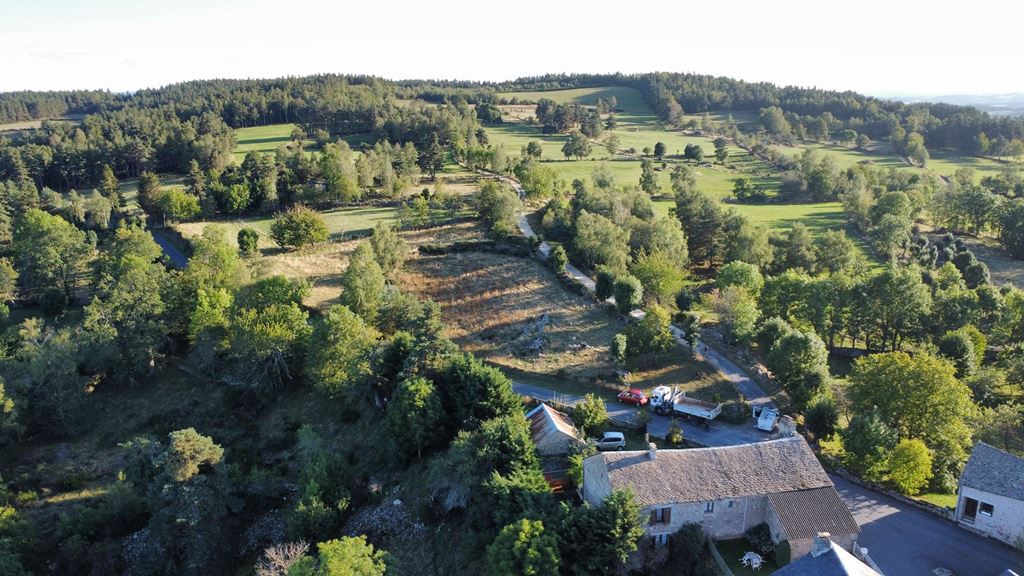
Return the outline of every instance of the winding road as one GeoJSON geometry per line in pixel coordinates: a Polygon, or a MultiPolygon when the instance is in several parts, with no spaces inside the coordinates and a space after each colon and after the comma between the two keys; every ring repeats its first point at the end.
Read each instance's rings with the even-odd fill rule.
{"type": "MultiPolygon", "coordinates": [[[[715,349],[698,339],[695,346],[697,352],[702,359],[722,373],[724,378],[733,383],[750,404],[759,406],[772,405],[771,397],[737,365],[715,349]]],[[[566,265],[566,273],[585,287],[591,293],[596,293],[596,282],[570,263],[566,265]]],[[[519,182],[512,178],[487,172],[481,172],[510,185],[521,198],[525,198],[525,192],[519,182]]],[[[524,212],[517,215],[517,225],[522,234],[527,237],[537,237],[524,212]]],[[[673,324],[670,328],[677,342],[683,346],[687,345],[683,337],[685,331],[673,324]]],[[[543,258],[547,258],[552,247],[546,242],[540,242],[538,250],[543,258]]],[[[632,310],[629,316],[638,320],[644,317],[643,309],[632,310]]],[[[614,305],[614,298],[609,298],[606,302],[614,305]]]]}

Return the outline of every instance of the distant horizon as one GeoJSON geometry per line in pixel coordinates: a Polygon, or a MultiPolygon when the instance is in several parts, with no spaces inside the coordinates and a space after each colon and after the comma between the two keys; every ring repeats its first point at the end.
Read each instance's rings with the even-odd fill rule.
{"type": "Polygon", "coordinates": [[[116,94],[130,94],[145,90],[158,90],[171,86],[190,82],[229,81],[258,81],[326,75],[349,76],[368,76],[391,82],[423,81],[428,83],[435,82],[460,82],[488,84],[512,83],[522,79],[540,77],[551,75],[575,75],[579,74],[594,75],[638,75],[654,73],[688,74],[717,77],[726,77],[749,83],[768,83],[780,87],[792,87],[804,89],[818,89],[836,92],[853,92],[881,99],[900,100],[907,99],[952,98],[971,99],[1024,98],[1024,90],[1005,92],[925,92],[903,91],[870,91],[853,88],[834,88],[812,85],[782,83],[769,80],[757,80],[709,72],[698,72],[690,70],[654,70],[630,72],[616,71],[599,72],[591,71],[551,71],[499,79],[490,79],[459,77],[420,77],[410,76],[394,77],[366,72],[323,71],[306,73],[257,76],[234,76],[200,77],[170,81],[165,83],[125,89],[115,89],[103,87],[67,87],[61,88],[0,90],[0,93],[26,92],[104,91],[116,94]]]}

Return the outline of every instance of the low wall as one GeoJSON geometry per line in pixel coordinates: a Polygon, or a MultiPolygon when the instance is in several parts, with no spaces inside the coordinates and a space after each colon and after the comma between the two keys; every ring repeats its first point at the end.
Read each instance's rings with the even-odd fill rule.
{"type": "Polygon", "coordinates": [[[716,564],[724,576],[734,576],[727,564],[724,560],[717,548],[714,540],[709,539],[709,547],[713,558],[716,564]]]}

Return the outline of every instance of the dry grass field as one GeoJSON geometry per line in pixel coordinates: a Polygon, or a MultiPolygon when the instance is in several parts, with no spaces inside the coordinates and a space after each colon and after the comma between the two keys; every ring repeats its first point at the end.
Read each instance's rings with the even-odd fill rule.
{"type": "MultiPolygon", "coordinates": [[[[563,288],[554,275],[536,261],[494,254],[464,253],[441,256],[418,256],[408,262],[401,280],[401,290],[439,302],[451,337],[464,349],[501,368],[513,379],[552,388],[570,394],[594,392],[610,398],[625,386],[616,375],[617,368],[610,359],[609,346],[614,335],[624,329],[623,321],[607,308],[563,288]],[[545,345],[539,353],[524,353],[523,345],[540,318],[546,314],[549,319],[544,331],[545,345]]],[[[648,389],[660,384],[680,385],[696,397],[726,400],[736,397],[735,389],[708,366],[694,361],[680,348],[650,366],[634,367],[628,379],[629,386],[648,389]]]]}

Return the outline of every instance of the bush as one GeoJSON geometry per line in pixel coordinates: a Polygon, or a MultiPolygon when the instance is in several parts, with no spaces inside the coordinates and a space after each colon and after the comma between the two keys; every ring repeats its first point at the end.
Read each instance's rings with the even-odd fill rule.
{"type": "Polygon", "coordinates": [[[932,474],[932,458],[928,449],[921,440],[913,439],[904,439],[899,442],[889,455],[888,462],[889,471],[887,480],[903,493],[911,495],[917,494],[927,483],[932,474]]]}
{"type": "Polygon", "coordinates": [[[683,431],[676,421],[673,419],[665,438],[670,445],[677,446],[681,444],[684,440],[684,435],[683,431]]]}
{"type": "Polygon", "coordinates": [[[290,247],[298,248],[327,240],[329,236],[327,226],[323,219],[317,212],[298,203],[286,211],[277,215],[271,227],[271,236],[277,244],[283,248],[290,247]]]}
{"type": "Polygon", "coordinates": [[[804,416],[806,429],[813,434],[816,440],[821,440],[826,439],[834,434],[837,428],[839,415],[835,402],[831,397],[820,395],[810,402],[804,416]]]}
{"type": "Polygon", "coordinates": [[[259,233],[255,229],[246,227],[239,230],[237,236],[237,242],[239,249],[239,254],[243,257],[248,257],[257,253],[258,249],[259,233]]]}
{"type": "Polygon", "coordinates": [[[606,300],[613,295],[615,280],[615,276],[613,272],[603,267],[597,267],[595,295],[600,302],[606,300]]]}
{"type": "Polygon", "coordinates": [[[635,276],[627,275],[614,280],[614,291],[616,306],[620,313],[624,314],[628,314],[643,303],[643,289],[640,281],[635,276]]]}
{"type": "Polygon", "coordinates": [[[628,352],[627,343],[627,335],[620,333],[614,336],[611,348],[611,353],[613,361],[619,364],[622,364],[626,362],[628,352]]]}
{"type": "Polygon", "coordinates": [[[669,548],[670,562],[676,566],[694,565],[705,553],[705,536],[699,524],[686,524],[670,537],[669,548]]]}
{"type": "Polygon", "coordinates": [[[788,540],[783,540],[775,545],[774,556],[775,565],[780,568],[789,564],[791,560],[791,547],[788,540]]]}
{"type": "Polygon", "coordinates": [[[40,307],[43,313],[47,316],[54,317],[63,313],[67,305],[67,300],[63,291],[56,287],[52,287],[46,289],[40,298],[40,307]]]}
{"type": "Polygon", "coordinates": [[[675,296],[675,302],[677,307],[680,312],[684,312],[688,311],[692,308],[695,298],[693,292],[688,288],[684,288],[675,296]]]}
{"type": "Polygon", "coordinates": [[[750,545],[750,546],[763,555],[771,555],[775,549],[775,545],[772,540],[770,528],[765,522],[752,527],[745,532],[744,537],[750,545]]]}
{"type": "Polygon", "coordinates": [[[568,257],[565,250],[561,245],[557,245],[551,250],[548,258],[551,269],[557,273],[561,273],[565,271],[565,268],[568,263],[568,257]]]}
{"type": "Polygon", "coordinates": [[[787,322],[781,318],[776,316],[766,320],[758,330],[756,340],[761,350],[761,353],[766,356],[771,350],[774,345],[784,336],[794,331],[787,322]]]}

